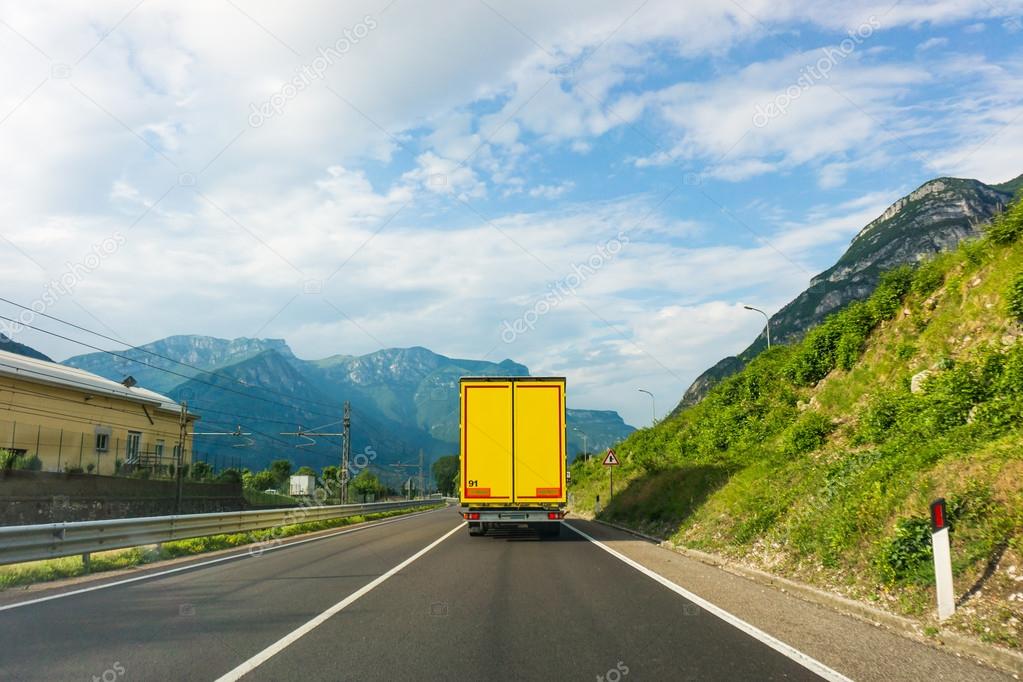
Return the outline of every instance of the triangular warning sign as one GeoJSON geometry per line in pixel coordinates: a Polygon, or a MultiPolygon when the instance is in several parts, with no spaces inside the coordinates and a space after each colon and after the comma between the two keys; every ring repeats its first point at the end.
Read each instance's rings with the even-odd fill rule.
{"type": "Polygon", "coordinates": [[[614,449],[608,449],[607,453],[603,461],[603,465],[608,466],[618,466],[620,463],[616,456],[614,449]]]}

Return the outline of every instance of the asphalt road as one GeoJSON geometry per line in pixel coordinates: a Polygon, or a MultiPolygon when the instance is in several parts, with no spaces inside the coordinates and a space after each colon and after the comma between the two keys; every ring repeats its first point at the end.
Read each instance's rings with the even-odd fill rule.
{"type": "Polygon", "coordinates": [[[454,510],[448,509],[394,520],[262,554],[198,566],[171,574],[14,607],[0,605],[0,678],[7,680],[229,680],[435,680],[808,680],[830,675],[826,667],[778,642],[765,643],[756,631],[713,614],[713,606],[689,599],[566,527],[560,540],[541,540],[529,534],[470,538],[454,510]]]}

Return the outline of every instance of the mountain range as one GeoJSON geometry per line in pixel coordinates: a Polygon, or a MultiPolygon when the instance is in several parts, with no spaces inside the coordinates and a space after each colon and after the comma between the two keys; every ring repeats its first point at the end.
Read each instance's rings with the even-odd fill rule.
{"type": "MultiPolygon", "coordinates": [[[[450,358],[421,347],[386,349],[360,356],[336,355],[316,361],[297,358],[283,339],[226,339],[181,334],[125,351],[88,353],[70,358],[63,363],[119,381],[131,375],[143,386],[168,394],[201,416],[199,433],[229,433],[239,426],[252,434],[251,439],[226,435],[196,436],[196,449],[203,459],[238,463],[259,469],[273,459],[285,457],[316,468],[339,461],[340,439],[336,436],[301,437],[281,434],[303,431],[340,433],[343,401],[352,403],[352,461],[368,464],[382,474],[400,475],[396,463],[417,464],[419,450],[423,449],[426,465],[439,456],[458,453],[458,379],[462,376],[528,376],[528,367],[510,360],[498,362],[450,358]]],[[[587,446],[593,452],[617,442],[634,430],[614,411],[568,409],[567,419],[570,458],[587,446]]]]}
{"type": "MultiPolygon", "coordinates": [[[[845,252],[833,266],[812,279],[808,288],[771,317],[769,323],[773,343],[794,343],[831,313],[853,301],[866,299],[875,288],[882,273],[899,265],[915,263],[933,254],[953,249],[964,239],[979,237],[982,226],[1003,209],[1023,185],[1022,175],[1005,183],[989,185],[977,180],[942,177],[927,182],[894,203],[856,234],[845,252]]],[[[767,346],[766,332],[762,332],[749,347],[736,356],[726,357],[700,375],[687,390],[673,414],[700,401],[718,381],[739,371],[767,346]]]]}

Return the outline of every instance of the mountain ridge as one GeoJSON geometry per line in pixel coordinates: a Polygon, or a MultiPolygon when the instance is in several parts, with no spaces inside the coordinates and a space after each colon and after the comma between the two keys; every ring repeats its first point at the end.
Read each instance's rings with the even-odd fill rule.
{"type": "MultiPolygon", "coordinates": [[[[1023,174],[1004,183],[987,184],[975,179],[942,177],[927,181],[908,194],[898,199],[860,230],[834,265],[812,278],[807,288],[770,317],[772,343],[794,343],[827,316],[854,301],[866,299],[875,288],[882,272],[900,265],[914,263],[927,256],[954,248],[963,240],[980,236],[980,227],[1004,208],[1023,184],[1023,174]]],[[[766,347],[766,334],[762,332],[747,348],[737,355],[723,358],[697,377],[688,388],[672,414],[699,402],[714,384],[739,370],[766,347]]]]}
{"type": "MultiPolygon", "coordinates": [[[[463,376],[530,376],[529,368],[510,359],[494,362],[444,356],[422,346],[380,349],[363,355],[336,354],[315,361],[298,358],[283,339],[220,339],[215,337],[176,335],[127,351],[117,351],[131,361],[101,352],[72,357],[63,362],[119,381],[130,373],[143,385],[157,385],[175,400],[185,400],[208,426],[203,431],[229,433],[239,424],[254,433],[257,444],[244,451],[236,450],[238,443],[225,436],[201,437],[196,446],[201,455],[212,458],[243,457],[248,466],[258,467],[280,457],[297,458],[290,449],[302,444],[306,463],[321,466],[337,462],[339,445],[333,437],[318,438],[316,444],[279,434],[324,426],[329,433],[339,430],[343,402],[350,401],[353,416],[352,455],[363,452],[383,474],[390,463],[415,461],[421,448],[428,462],[435,457],[458,452],[458,379],[463,376]],[[174,359],[199,369],[176,365],[174,359]]],[[[592,452],[627,436],[633,430],[615,411],[568,409],[568,445],[571,458],[586,444],[592,452]]]]}

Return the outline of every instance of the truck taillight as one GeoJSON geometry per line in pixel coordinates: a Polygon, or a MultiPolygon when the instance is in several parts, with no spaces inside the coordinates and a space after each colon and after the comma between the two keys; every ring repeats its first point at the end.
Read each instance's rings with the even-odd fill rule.
{"type": "Polygon", "coordinates": [[[561,512],[548,512],[548,519],[551,520],[555,520],[562,519],[563,517],[563,513],[561,512]]]}
{"type": "Polygon", "coordinates": [[[467,512],[463,514],[463,518],[467,520],[480,520],[480,512],[467,512]]]}

